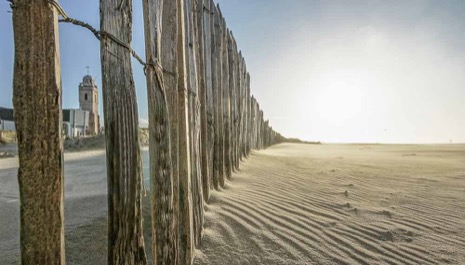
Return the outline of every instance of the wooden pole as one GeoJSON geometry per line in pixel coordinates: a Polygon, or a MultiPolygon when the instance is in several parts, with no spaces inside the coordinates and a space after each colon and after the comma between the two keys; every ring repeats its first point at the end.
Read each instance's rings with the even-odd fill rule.
{"type": "Polygon", "coordinates": [[[218,55],[218,103],[218,126],[217,124],[219,140],[218,142],[219,148],[218,158],[219,160],[218,171],[219,175],[218,176],[220,188],[224,188],[225,182],[225,156],[224,149],[225,145],[224,128],[224,103],[223,99],[224,89],[224,80],[223,82],[224,75],[223,68],[224,49],[225,49],[223,40],[224,36],[225,29],[225,25],[224,21],[219,5],[217,5],[218,18],[217,22],[219,25],[217,37],[219,54],[218,55]]]}
{"type": "MultiPolygon", "coordinates": [[[[108,193],[108,264],[147,264],[142,229],[142,214],[141,201],[142,173],[138,131],[138,111],[131,62],[131,55],[129,49],[103,35],[101,42],[101,57],[104,113],[107,159],[108,193]]],[[[105,0],[100,0],[101,30],[112,35],[129,47],[132,39],[132,0],[123,1],[119,7],[119,1],[105,0]]]]}
{"type": "Polygon", "coordinates": [[[234,39],[234,43],[235,63],[234,62],[235,68],[234,70],[235,74],[235,101],[236,99],[235,106],[235,142],[235,165],[237,171],[239,169],[240,161],[240,122],[241,118],[240,113],[240,79],[241,81],[240,74],[240,60],[239,53],[238,53],[236,41],[234,39]]]}
{"type": "Polygon", "coordinates": [[[196,21],[197,31],[197,39],[199,43],[199,54],[198,61],[200,93],[201,119],[201,146],[202,178],[202,185],[204,201],[207,202],[209,198],[210,190],[210,167],[211,163],[210,154],[211,139],[209,133],[209,99],[211,92],[211,57],[210,40],[208,36],[210,33],[210,25],[209,21],[210,17],[210,13],[209,8],[210,4],[210,0],[198,0],[196,8],[199,14],[196,21]]]}
{"type": "Polygon", "coordinates": [[[63,184],[63,157],[60,58],[57,15],[56,9],[45,0],[14,0],[13,5],[13,22],[15,54],[13,85],[13,94],[14,116],[18,141],[19,165],[18,176],[20,195],[20,237],[21,259],[22,264],[65,264],[64,231],[63,184]]]}
{"type": "Polygon", "coordinates": [[[179,134],[179,118],[178,87],[178,38],[178,13],[179,13],[177,1],[169,1],[163,3],[162,25],[161,44],[161,63],[163,67],[165,87],[168,102],[169,116],[171,156],[173,191],[173,208],[172,225],[174,230],[172,239],[175,249],[175,262],[172,264],[179,264],[177,252],[179,251],[178,247],[179,231],[179,211],[180,199],[179,194],[179,134]]]}
{"type": "Polygon", "coordinates": [[[223,106],[222,111],[223,115],[224,149],[224,174],[228,179],[231,178],[232,173],[231,156],[231,131],[230,126],[231,124],[230,119],[231,115],[230,110],[230,79],[229,62],[228,49],[229,29],[226,28],[226,23],[224,17],[222,22],[224,29],[222,37],[222,56],[223,58],[222,63],[223,99],[222,97],[223,106]]]}
{"type": "Polygon", "coordinates": [[[242,137],[241,142],[241,148],[242,156],[243,158],[247,158],[246,140],[247,134],[247,71],[245,61],[243,57],[241,58],[242,62],[242,88],[241,86],[242,94],[242,124],[241,133],[242,137]]]}
{"type": "Polygon", "coordinates": [[[214,0],[206,0],[205,19],[204,25],[205,31],[205,64],[206,86],[207,108],[208,135],[209,141],[209,177],[208,175],[210,189],[214,188],[213,182],[214,168],[214,154],[215,132],[215,120],[214,111],[215,111],[213,86],[214,82],[213,75],[213,59],[214,37],[213,33],[215,28],[214,23],[214,13],[213,11],[215,7],[213,1],[214,0]]]}
{"type": "Polygon", "coordinates": [[[229,74],[229,86],[230,108],[230,123],[229,130],[231,134],[229,138],[230,144],[230,163],[231,171],[237,171],[236,154],[237,150],[236,149],[237,144],[236,139],[236,123],[237,119],[236,98],[236,53],[234,39],[233,35],[231,31],[229,31],[227,40],[228,46],[228,52],[229,74]]]}
{"type": "Polygon", "coordinates": [[[221,126],[220,113],[221,83],[220,74],[221,70],[220,63],[221,46],[220,41],[221,31],[219,21],[219,13],[216,6],[210,6],[213,10],[214,15],[213,20],[213,25],[214,25],[212,37],[212,71],[213,89],[214,119],[214,140],[213,169],[213,178],[212,178],[214,189],[219,190],[220,183],[221,167],[222,165],[220,161],[221,152],[221,148],[220,144],[221,140],[220,131],[221,126]]]}
{"type": "Polygon", "coordinates": [[[191,182],[190,146],[189,127],[188,96],[187,88],[188,84],[187,60],[185,50],[186,44],[186,4],[185,0],[177,0],[178,8],[178,41],[177,45],[178,53],[178,89],[179,93],[178,97],[179,131],[179,221],[179,238],[178,246],[179,264],[192,264],[193,260],[194,243],[193,232],[193,214],[191,182]]]}
{"type": "Polygon", "coordinates": [[[202,182],[201,172],[200,149],[200,132],[201,128],[200,123],[201,119],[200,114],[199,87],[197,68],[198,46],[196,35],[196,28],[194,22],[196,21],[194,0],[185,0],[186,2],[185,16],[186,34],[186,49],[188,82],[189,108],[189,121],[190,143],[191,167],[191,181],[192,189],[193,211],[193,227],[194,241],[197,246],[200,243],[201,235],[203,228],[203,205],[202,182]]]}
{"type": "Polygon", "coordinates": [[[250,91],[250,75],[247,71],[246,78],[246,127],[246,135],[245,140],[246,138],[245,145],[246,152],[247,158],[250,153],[250,131],[251,123],[250,118],[251,120],[250,109],[250,98],[251,100],[250,91]]]}
{"type": "MultiPolygon", "coordinates": [[[[167,10],[167,15],[174,14],[169,10],[163,8],[163,0],[148,0],[143,2],[146,54],[146,61],[148,65],[146,72],[148,99],[149,125],[150,161],[150,190],[151,198],[152,240],[152,264],[175,264],[177,252],[175,238],[176,240],[173,213],[173,189],[174,183],[172,173],[171,134],[171,126],[167,95],[164,81],[164,77],[160,62],[162,52],[161,47],[162,12],[167,10]]],[[[171,1],[167,1],[172,9],[177,8],[171,1]]],[[[169,80],[171,85],[173,80],[169,80]]]]}

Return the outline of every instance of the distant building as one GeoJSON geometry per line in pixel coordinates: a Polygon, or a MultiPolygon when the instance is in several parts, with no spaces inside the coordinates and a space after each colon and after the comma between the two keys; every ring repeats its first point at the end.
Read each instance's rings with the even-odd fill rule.
{"type": "MultiPolygon", "coordinates": [[[[80,109],[63,109],[62,113],[63,131],[63,135],[68,138],[81,137],[100,134],[100,124],[98,112],[98,90],[94,80],[90,75],[84,76],[83,81],[79,86],[79,97],[80,109]]],[[[15,131],[15,126],[14,122],[13,109],[0,107],[0,131],[15,131]]]]}
{"type": "Polygon", "coordinates": [[[98,111],[98,89],[94,79],[90,75],[86,75],[83,79],[82,83],[80,83],[79,88],[79,96],[80,110],[87,111],[89,112],[89,119],[88,126],[86,129],[86,135],[97,135],[100,130],[100,123],[98,111]]]}
{"type": "Polygon", "coordinates": [[[88,111],[84,111],[79,109],[63,109],[63,134],[68,138],[82,137],[87,135],[88,130],[89,126],[89,120],[90,114],[88,111]]]}
{"type": "Polygon", "coordinates": [[[63,133],[69,138],[80,137],[99,134],[100,124],[98,112],[98,90],[94,80],[90,75],[83,76],[83,81],[79,85],[79,99],[80,109],[63,109],[63,133]]]}
{"type": "Polygon", "coordinates": [[[15,126],[13,113],[13,109],[11,109],[0,107],[0,131],[15,131],[15,126]]]}

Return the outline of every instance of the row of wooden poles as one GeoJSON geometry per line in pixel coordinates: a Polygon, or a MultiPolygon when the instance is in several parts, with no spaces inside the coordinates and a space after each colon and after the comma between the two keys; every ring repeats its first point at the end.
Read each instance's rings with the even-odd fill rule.
{"type": "MultiPolygon", "coordinates": [[[[261,149],[284,140],[282,136],[274,131],[266,121],[257,101],[250,93],[250,79],[244,59],[238,49],[232,33],[227,27],[219,7],[210,0],[143,0],[146,53],[145,62],[138,58],[144,66],[147,81],[149,121],[150,189],[153,264],[192,264],[194,250],[201,242],[204,218],[204,206],[212,189],[220,190],[240,165],[240,161],[248,156],[252,149],[261,149]]],[[[13,99],[18,140],[19,162],[18,174],[21,206],[21,252],[22,264],[65,264],[64,244],[63,183],[63,141],[61,133],[61,94],[60,57],[58,39],[58,14],[63,15],[63,21],[83,25],[69,18],[55,1],[48,0],[12,0],[15,47],[14,94],[13,99]]],[[[142,194],[143,182],[138,132],[138,115],[131,61],[131,56],[135,54],[130,46],[132,38],[132,0],[100,0],[101,30],[93,32],[101,40],[101,58],[108,187],[108,264],[147,264],[142,229],[142,194]]]]}

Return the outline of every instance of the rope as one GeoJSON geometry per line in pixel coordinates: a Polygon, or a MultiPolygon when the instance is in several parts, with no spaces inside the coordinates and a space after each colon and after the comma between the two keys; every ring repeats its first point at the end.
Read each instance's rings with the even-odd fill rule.
{"type": "MultiPolygon", "coordinates": [[[[53,6],[54,6],[63,18],[58,21],[72,24],[83,27],[89,30],[94,34],[97,39],[101,41],[102,39],[107,38],[111,40],[121,46],[127,49],[130,53],[140,64],[144,66],[144,69],[146,69],[147,65],[142,59],[131,47],[131,46],[123,42],[113,35],[109,33],[104,31],[100,31],[96,29],[89,24],[85,22],[71,18],[67,14],[61,6],[54,0],[47,0],[53,6]]],[[[124,0],[119,4],[121,5],[126,0],[124,0]]]]}
{"type": "MultiPolygon", "coordinates": [[[[103,31],[99,31],[91,26],[90,24],[69,17],[64,10],[56,1],[52,0],[47,1],[53,6],[54,6],[63,18],[58,21],[63,22],[69,23],[86,28],[86,29],[90,30],[99,41],[108,38],[124,48],[128,49],[131,54],[140,64],[144,66],[144,74],[146,69],[149,65],[146,64],[129,45],[123,42],[111,34],[103,31]]],[[[158,61],[154,67],[158,82],[162,88],[162,92],[164,92],[164,84],[163,79],[161,66],[158,61]]],[[[145,198],[147,195],[144,178],[142,172],[140,175],[143,194],[145,198]]],[[[126,0],[122,0],[118,6],[120,12],[125,1],[126,0]]]]}
{"type": "Polygon", "coordinates": [[[68,18],[59,19],[59,22],[64,22],[69,23],[83,27],[91,31],[95,36],[98,40],[101,40],[100,33],[99,31],[93,28],[90,24],[74,19],[68,17],[68,18]]]}

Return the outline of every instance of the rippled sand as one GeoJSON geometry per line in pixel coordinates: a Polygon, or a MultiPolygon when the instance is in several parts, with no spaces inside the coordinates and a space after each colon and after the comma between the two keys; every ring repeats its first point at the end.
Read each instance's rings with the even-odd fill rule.
{"type": "MultiPolygon", "coordinates": [[[[205,232],[202,244],[196,252],[195,264],[266,264],[461,264],[465,264],[465,157],[465,145],[328,145],[282,144],[254,153],[241,164],[241,170],[235,173],[224,190],[214,192],[206,208],[205,232]]],[[[65,154],[65,231],[67,264],[105,264],[107,238],[105,157],[103,150],[65,154]]],[[[17,159],[0,159],[0,264],[19,264],[19,208],[17,180],[17,159]]],[[[144,224],[147,252],[150,260],[150,225],[148,199],[144,201],[144,224]]],[[[147,169],[147,151],[144,150],[144,168],[147,169]]]]}
{"type": "Polygon", "coordinates": [[[206,230],[201,248],[197,252],[196,264],[450,264],[465,264],[465,145],[310,145],[282,144],[253,154],[241,167],[241,171],[235,174],[224,191],[214,192],[206,212],[206,230]]]}

